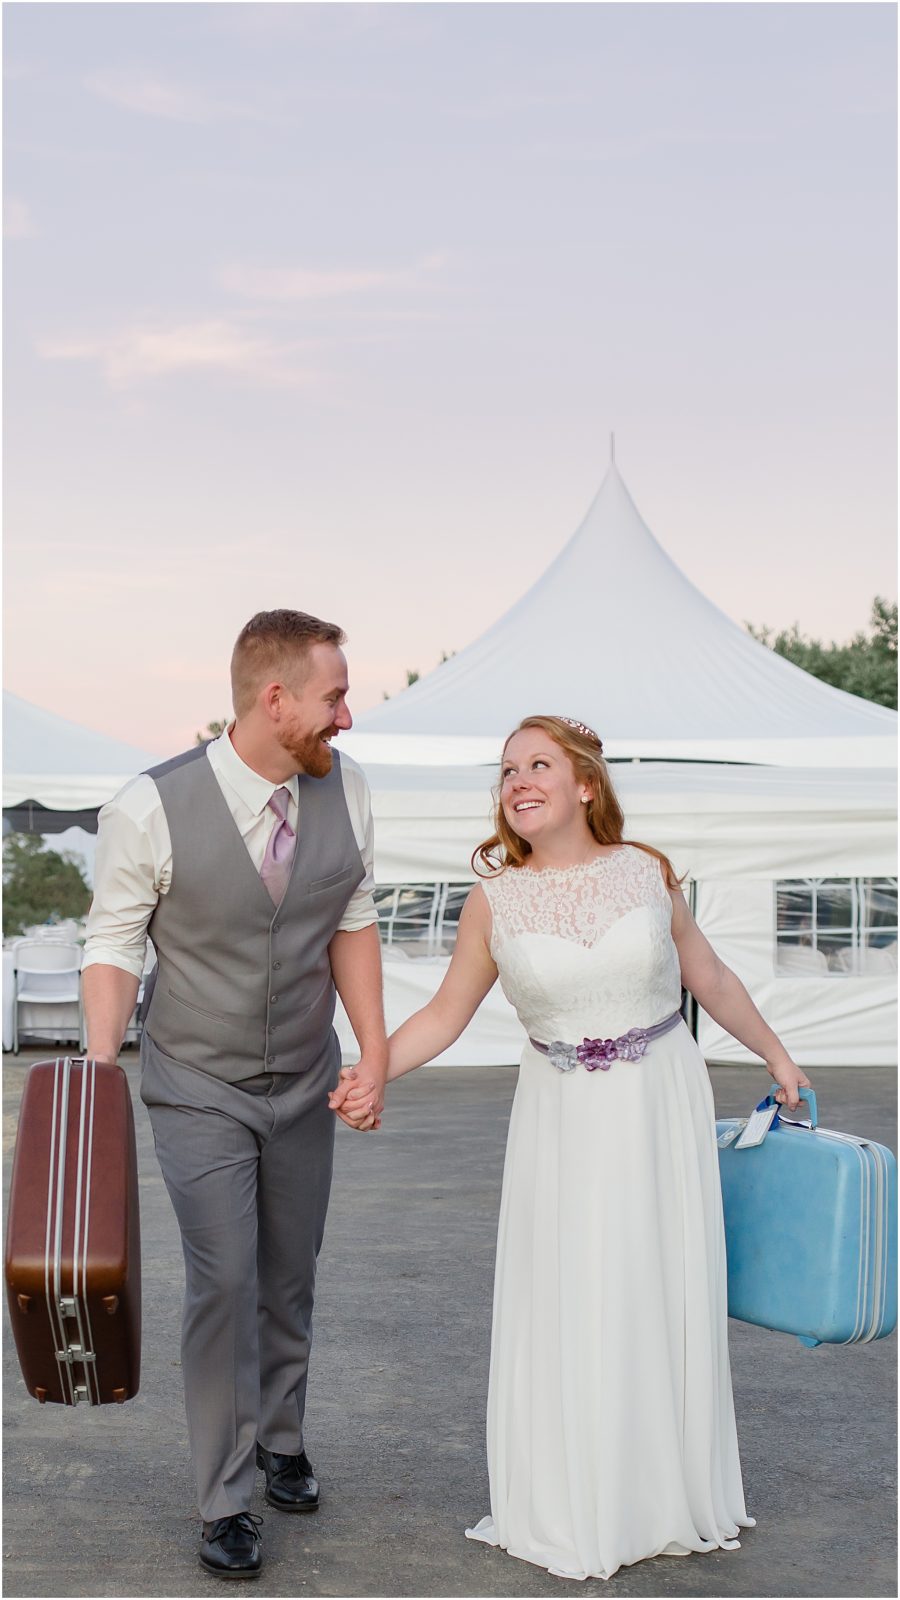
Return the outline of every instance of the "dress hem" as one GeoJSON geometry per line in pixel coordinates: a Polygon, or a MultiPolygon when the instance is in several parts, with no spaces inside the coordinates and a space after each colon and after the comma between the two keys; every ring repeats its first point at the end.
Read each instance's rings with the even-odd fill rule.
{"type": "MultiPolygon", "coordinates": [[[[709,1553],[717,1549],[732,1551],[742,1549],[739,1540],[731,1536],[700,1542],[697,1546],[685,1547],[675,1540],[631,1561],[621,1561],[610,1570],[593,1572],[568,1570],[557,1566],[535,1552],[529,1553],[502,1544],[492,1518],[487,1516],[473,1527],[464,1529],[466,1538],[502,1550],[507,1554],[548,1572],[550,1576],[581,1582],[597,1579],[608,1581],[623,1567],[636,1565],[642,1561],[656,1559],[662,1556],[685,1556],[709,1553]]],[[[736,1532],[757,1526],[755,1519],[749,1517],[737,1523],[736,1532]]]]}

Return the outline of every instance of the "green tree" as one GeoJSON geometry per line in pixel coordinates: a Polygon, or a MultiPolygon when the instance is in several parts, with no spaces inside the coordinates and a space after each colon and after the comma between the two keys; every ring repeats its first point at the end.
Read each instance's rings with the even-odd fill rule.
{"type": "Polygon", "coordinates": [[[82,918],[90,906],[91,892],[76,858],[67,852],[62,853],[46,848],[40,836],[12,833],[3,842],[3,876],[4,892],[2,925],[4,937],[19,934],[28,926],[55,919],[82,918]]]}
{"type": "Polygon", "coordinates": [[[223,719],[219,720],[211,720],[206,726],[206,730],[202,732],[198,731],[195,736],[195,745],[200,745],[211,739],[219,737],[225,730],[229,723],[230,719],[223,719]]]}
{"type": "MultiPolygon", "coordinates": [[[[406,687],[410,687],[420,679],[420,672],[416,669],[406,669],[406,687]]],[[[443,664],[452,658],[456,653],[455,651],[449,652],[443,651],[437,665],[443,664]]],[[[387,700],[392,697],[387,691],[383,691],[383,700],[387,700]]]]}
{"type": "Polygon", "coordinates": [[[819,640],[804,637],[796,624],[774,636],[767,626],[756,628],[749,623],[745,625],[753,637],[812,675],[837,688],[895,710],[898,704],[897,687],[898,607],[877,596],[873,602],[868,632],[859,632],[846,644],[833,642],[827,645],[819,640]]]}
{"type": "MultiPolygon", "coordinates": [[[[419,680],[420,676],[419,670],[411,669],[406,669],[406,687],[409,687],[419,680]]],[[[392,697],[387,691],[383,691],[383,699],[387,700],[392,697]]]]}

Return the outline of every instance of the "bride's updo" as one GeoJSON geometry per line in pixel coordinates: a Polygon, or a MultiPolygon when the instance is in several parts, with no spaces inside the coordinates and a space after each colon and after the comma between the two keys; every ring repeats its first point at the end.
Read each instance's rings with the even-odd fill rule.
{"type": "MultiPolygon", "coordinates": [[[[677,888],[680,882],[668,857],[651,846],[623,838],[624,816],[602,753],[602,743],[598,735],[585,724],[564,717],[539,715],[524,718],[504,742],[501,767],[507,746],[516,733],[528,729],[542,729],[571,760],[577,780],[590,786],[591,800],[585,808],[587,822],[594,839],[601,845],[630,844],[653,856],[661,863],[668,888],[677,888]]],[[[478,877],[493,876],[509,868],[521,868],[531,853],[532,845],[513,830],[504,813],[500,797],[502,778],[495,791],[494,833],[475,850],[471,859],[472,867],[478,877]]]]}

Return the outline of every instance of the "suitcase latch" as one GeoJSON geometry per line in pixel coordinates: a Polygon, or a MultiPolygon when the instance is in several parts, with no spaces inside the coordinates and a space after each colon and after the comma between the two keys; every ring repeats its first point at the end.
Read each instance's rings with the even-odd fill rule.
{"type": "Polygon", "coordinates": [[[76,1300],[73,1298],[61,1298],[59,1302],[59,1310],[62,1317],[75,1319],[77,1310],[76,1300]]]}
{"type": "Polygon", "coordinates": [[[55,1351],[57,1361],[63,1364],[72,1365],[79,1363],[93,1363],[97,1360],[95,1354],[91,1351],[86,1351],[79,1345],[70,1345],[63,1351],[55,1351]]]}

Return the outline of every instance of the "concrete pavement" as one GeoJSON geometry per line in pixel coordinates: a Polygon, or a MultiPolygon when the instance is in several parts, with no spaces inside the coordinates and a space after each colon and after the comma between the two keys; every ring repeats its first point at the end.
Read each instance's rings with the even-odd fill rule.
{"type": "MultiPolygon", "coordinates": [[[[483,1438],[496,1223],[506,1125],[516,1074],[512,1068],[430,1068],[396,1085],[381,1134],[359,1136],[340,1126],[333,1197],[320,1271],[307,1427],[307,1444],[323,1485],[323,1506],[315,1517],[286,1517],[263,1506],[265,1573],[251,1591],[258,1596],[609,1596],[886,1596],[895,1594],[895,1337],[865,1347],[803,1349],[792,1338],[730,1323],[733,1375],[747,1502],[759,1525],[742,1536],[742,1550],[643,1563],[578,1587],[464,1538],[463,1529],[489,1509],[483,1438]]],[[[179,1329],[182,1265],[177,1229],[154,1157],[149,1122],[137,1097],[136,1051],[121,1056],[135,1092],[141,1183],[144,1278],[144,1363],[141,1394],[123,1408],[41,1407],[24,1392],[7,1323],[5,1345],[5,1595],[9,1596],[192,1596],[221,1594],[221,1584],[196,1564],[197,1522],[181,1399],[179,1329]]],[[[814,1074],[822,1124],[872,1136],[895,1149],[896,1071],[821,1069],[814,1074]]],[[[718,1068],[712,1071],[719,1115],[746,1114],[768,1081],[754,1069],[718,1068]]],[[[4,1136],[7,1174],[22,1080],[33,1054],[5,1060],[4,1136]]]]}

